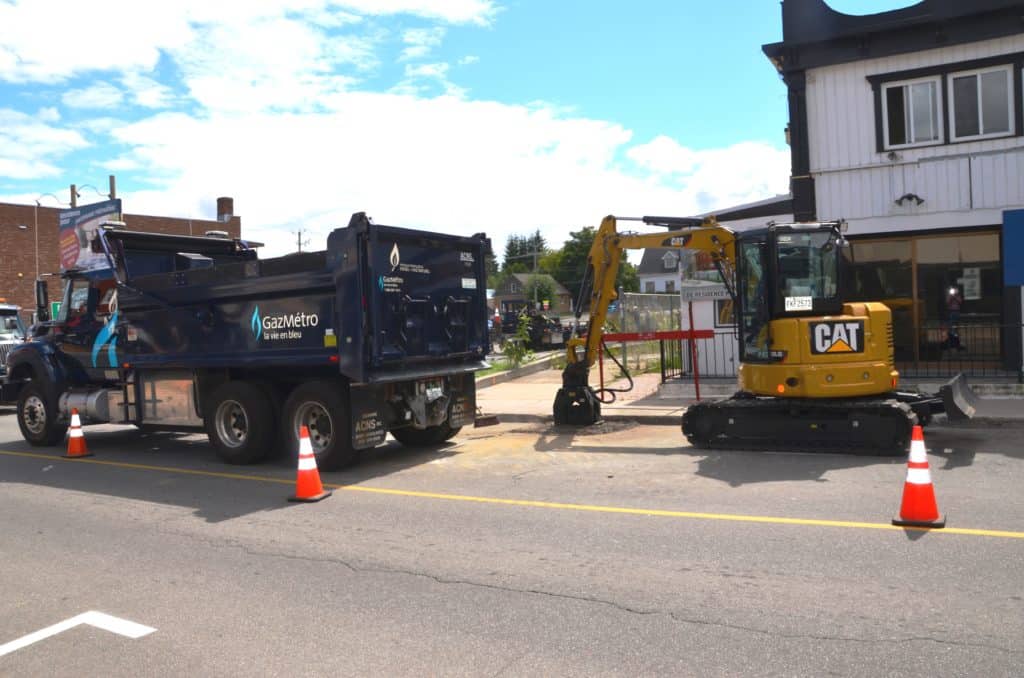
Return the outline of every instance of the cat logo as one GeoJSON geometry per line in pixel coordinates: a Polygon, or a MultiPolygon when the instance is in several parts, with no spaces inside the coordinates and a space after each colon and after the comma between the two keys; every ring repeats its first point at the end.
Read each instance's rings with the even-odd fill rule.
{"type": "Polygon", "coordinates": [[[864,330],[863,321],[813,322],[810,327],[811,333],[811,346],[813,354],[840,353],[860,353],[864,351],[864,330]]]}

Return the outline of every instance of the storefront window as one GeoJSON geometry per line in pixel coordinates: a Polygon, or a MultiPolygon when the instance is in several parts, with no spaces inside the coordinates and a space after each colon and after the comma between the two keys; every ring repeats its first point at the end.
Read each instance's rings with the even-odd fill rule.
{"type": "Polygon", "coordinates": [[[912,247],[911,240],[886,240],[869,242],[853,241],[852,246],[851,286],[850,299],[854,301],[878,301],[886,304],[892,312],[896,360],[912,359],[915,333],[913,313],[912,247]]]}
{"type": "Polygon", "coordinates": [[[920,353],[923,358],[940,358],[945,352],[954,351],[976,357],[1001,355],[1000,332],[1003,287],[998,234],[973,234],[958,236],[920,238],[917,243],[917,262],[920,339],[920,353]]]}

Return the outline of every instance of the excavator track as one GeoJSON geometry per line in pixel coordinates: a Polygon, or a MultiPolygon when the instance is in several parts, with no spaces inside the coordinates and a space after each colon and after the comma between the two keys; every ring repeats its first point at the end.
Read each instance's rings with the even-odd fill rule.
{"type": "Polygon", "coordinates": [[[731,398],[697,403],[688,407],[682,418],[682,431],[691,444],[701,448],[794,450],[807,451],[829,450],[873,454],[897,455],[905,453],[914,425],[918,424],[918,418],[909,404],[888,398],[824,399],[820,400],[761,397],[739,392],[731,398]]]}

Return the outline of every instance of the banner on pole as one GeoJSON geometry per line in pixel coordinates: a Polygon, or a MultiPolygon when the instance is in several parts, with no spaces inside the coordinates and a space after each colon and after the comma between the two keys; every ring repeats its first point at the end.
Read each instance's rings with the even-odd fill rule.
{"type": "Polygon", "coordinates": [[[121,217],[121,199],[115,199],[89,205],[63,210],[59,213],[59,233],[60,263],[62,271],[74,268],[89,270],[108,267],[105,254],[92,252],[92,243],[96,239],[100,226],[107,221],[119,221],[121,217]]]}

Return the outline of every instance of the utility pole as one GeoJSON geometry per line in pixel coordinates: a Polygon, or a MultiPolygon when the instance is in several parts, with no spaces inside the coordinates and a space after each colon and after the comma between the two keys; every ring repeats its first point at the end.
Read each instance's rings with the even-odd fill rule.
{"type": "Polygon", "coordinates": [[[295,233],[297,240],[297,250],[300,254],[303,250],[303,245],[308,246],[310,242],[308,238],[303,238],[303,229],[300,227],[295,233]]]}

